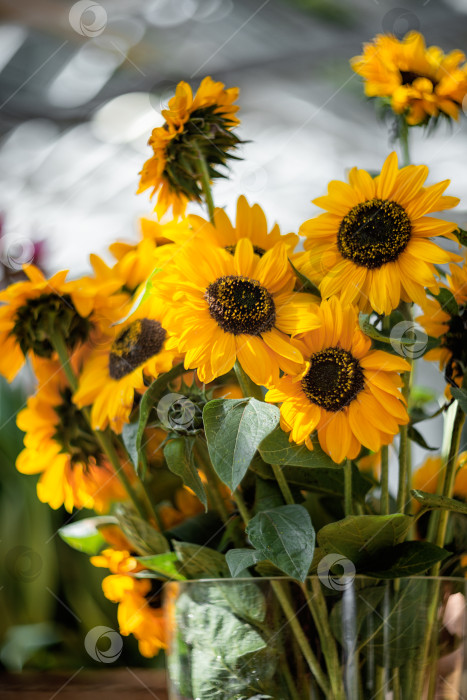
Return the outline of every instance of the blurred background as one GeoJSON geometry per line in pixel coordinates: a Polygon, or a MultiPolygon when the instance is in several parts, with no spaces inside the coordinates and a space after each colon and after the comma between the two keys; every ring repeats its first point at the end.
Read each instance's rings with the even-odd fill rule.
{"type": "MultiPolygon", "coordinates": [[[[354,165],[377,171],[391,147],[390,124],[379,122],[348,62],[378,32],[392,32],[401,38],[410,28],[423,32],[428,44],[438,44],[446,51],[467,46],[467,4],[466,0],[149,0],[79,0],[1,0],[0,13],[0,285],[16,280],[23,262],[36,261],[48,274],[67,267],[74,277],[87,271],[90,251],[106,256],[106,246],[117,239],[137,239],[139,218],[152,210],[146,193],[135,197],[139,169],[150,153],[146,144],[152,127],[162,124],[161,112],[182,78],[196,87],[205,75],[240,87],[242,160],[233,164],[229,180],[215,182],[214,201],[232,214],[240,192],[264,207],[271,225],[276,220],[284,232],[296,231],[301,223],[318,212],[310,200],[325,193],[328,180],[341,177],[354,165]]],[[[36,501],[34,478],[18,475],[13,465],[23,440],[13,421],[32,384],[27,372],[11,388],[0,382],[0,664],[8,670],[71,668],[94,664],[83,648],[83,634],[97,623],[116,628],[115,607],[105,600],[100,590],[101,572],[61,542],[55,532],[70,516],[36,501]]],[[[467,187],[467,135],[462,121],[450,129],[443,125],[427,140],[421,129],[414,135],[413,162],[429,164],[431,181],[453,179],[449,193],[465,198],[467,187]]],[[[435,366],[424,363],[416,382],[443,391],[444,384],[435,366]]],[[[131,639],[126,637],[120,665],[143,664],[131,639]]],[[[429,444],[440,446],[441,425],[432,421],[420,428],[429,444]]],[[[459,210],[457,222],[465,225],[467,214],[459,210]]],[[[417,448],[415,464],[427,455],[417,448]]]]}

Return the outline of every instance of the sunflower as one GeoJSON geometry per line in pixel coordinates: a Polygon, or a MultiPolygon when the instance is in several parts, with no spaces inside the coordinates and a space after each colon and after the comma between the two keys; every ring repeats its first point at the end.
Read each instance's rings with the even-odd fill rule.
{"type": "Polygon", "coordinates": [[[98,293],[102,288],[94,289],[92,295],[77,282],[66,282],[67,271],[59,272],[49,279],[45,278],[41,271],[32,265],[23,267],[28,279],[11,285],[0,293],[0,329],[0,342],[2,349],[0,357],[0,373],[11,382],[23,365],[27,357],[33,356],[45,358],[51,358],[55,352],[50,339],[52,331],[60,333],[66,340],[68,348],[72,350],[87,339],[92,329],[92,313],[100,309],[108,309],[108,298],[115,289],[115,284],[106,285],[103,295],[98,293]]]}
{"type": "Polygon", "coordinates": [[[138,641],[139,650],[142,655],[148,658],[155,656],[161,649],[166,649],[166,631],[163,611],[161,605],[161,584],[155,579],[134,577],[144,569],[135,558],[127,551],[119,551],[111,549],[105,549],[97,556],[91,557],[91,563],[97,567],[108,568],[113,573],[103,579],[102,586],[105,597],[111,601],[118,603],[118,611],[117,616],[120,633],[125,636],[132,634],[138,641]]]}
{"type": "Polygon", "coordinates": [[[344,305],[336,298],[321,302],[318,312],[320,323],[316,329],[302,335],[296,342],[307,362],[304,370],[293,375],[286,374],[266,393],[266,402],[281,402],[281,427],[290,434],[290,440],[298,444],[305,444],[312,450],[310,436],[316,429],[321,447],[338,464],[345,458],[356,459],[362,445],[375,452],[384,444],[389,444],[399,429],[399,425],[408,423],[409,418],[399,388],[403,384],[397,372],[409,370],[411,366],[403,358],[378,350],[371,350],[371,340],[359,329],[356,308],[344,305]]]}
{"type": "Polygon", "coordinates": [[[92,404],[91,415],[92,428],[103,431],[109,424],[115,432],[120,433],[124,424],[128,422],[135,399],[135,393],[143,394],[150,380],[170,370],[180,356],[176,351],[168,348],[168,334],[165,326],[161,324],[165,304],[158,298],[153,296],[144,303],[123,323],[108,328],[104,339],[90,354],[86,360],[79,381],[79,386],[73,398],[76,405],[81,408],[92,404]]]}
{"type": "Polygon", "coordinates": [[[168,304],[167,323],[174,335],[169,347],[177,346],[180,352],[186,353],[185,369],[196,369],[200,380],[207,383],[230,371],[237,359],[250,378],[259,385],[266,385],[278,377],[279,367],[285,371],[298,371],[303,361],[300,351],[292,345],[287,334],[308,330],[317,326],[315,297],[308,294],[293,294],[295,276],[287,258],[287,246],[283,243],[278,243],[261,257],[255,256],[252,241],[242,237],[238,242],[233,255],[222,248],[194,243],[185,246],[180,252],[173,266],[157,283],[168,304]]]}
{"type": "Polygon", "coordinates": [[[415,31],[411,31],[400,42],[394,35],[378,35],[372,43],[364,45],[363,55],[357,56],[351,59],[352,69],[365,79],[365,94],[369,97],[379,97],[388,102],[395,113],[404,115],[408,124],[415,125],[426,123],[431,117],[435,118],[440,115],[457,120],[464,99],[467,93],[467,69],[464,52],[455,50],[445,55],[439,47],[434,46],[427,48],[423,36],[415,31]]]}
{"type": "Polygon", "coordinates": [[[202,192],[199,168],[200,155],[206,161],[210,178],[222,177],[215,169],[218,165],[224,165],[229,157],[229,151],[238,145],[239,140],[231,130],[240,122],[235,115],[239,107],[233,104],[238,96],[238,88],[225,89],[224,83],[214,81],[209,77],[205,77],[194,97],[190,86],[183,81],[178,84],[174,97],[169,100],[169,109],[161,111],[165,121],[163,126],[154,129],[148,143],[153,148],[153,156],[143,165],[138,193],[152,187],[152,196],[158,191],[156,211],[160,217],[172,206],[175,218],[183,214],[187,203],[192,200],[200,201],[202,192]]]}
{"type": "Polygon", "coordinates": [[[432,337],[441,338],[441,345],[429,351],[423,356],[426,361],[439,361],[439,366],[441,370],[445,369],[447,379],[459,385],[462,383],[463,369],[467,361],[467,269],[465,264],[461,267],[454,265],[450,265],[450,273],[447,277],[448,285],[440,285],[450,290],[458,306],[458,314],[452,314],[435,299],[426,299],[422,306],[424,314],[416,319],[424,328],[427,334],[432,337]]]}
{"type": "Polygon", "coordinates": [[[209,244],[221,247],[233,254],[239,239],[246,238],[251,241],[256,256],[261,257],[277,243],[282,242],[287,246],[290,255],[300,239],[296,234],[292,233],[281,235],[279,227],[276,223],[269,232],[266,217],[261,207],[257,203],[251,206],[243,195],[238,198],[237,205],[235,227],[231,222],[224,210],[216,207],[214,214],[214,225],[197,215],[189,215],[187,219],[190,225],[189,229],[185,228],[175,229],[168,233],[176,243],[183,244],[190,240],[201,240],[209,244]]]}
{"type": "MultiPolygon", "coordinates": [[[[412,479],[412,488],[434,494],[437,490],[439,477],[443,464],[442,456],[430,456],[425,461],[414,473],[412,479]]],[[[467,452],[461,452],[457,458],[457,471],[454,484],[453,493],[453,497],[467,500],[467,452]]],[[[416,510],[419,510],[420,504],[416,500],[414,506],[416,510]]]]}
{"type": "Polygon", "coordinates": [[[401,299],[406,302],[413,301],[422,306],[426,298],[425,287],[436,295],[439,290],[435,277],[437,264],[459,261],[460,257],[444,250],[427,239],[437,236],[453,237],[452,232],[457,228],[457,224],[425,215],[438,210],[450,209],[458,204],[458,198],[441,195],[449,184],[449,180],[424,188],[423,184],[428,174],[427,166],[408,166],[398,170],[397,154],[393,152],[388,156],[378,177],[372,178],[366,171],[353,168],[349,174],[349,184],[334,180],[328,186],[328,195],[314,200],[314,204],[326,209],[326,213],[305,222],[299,231],[306,236],[305,251],[296,260],[298,267],[311,279],[321,278],[320,288],[323,299],[337,294],[344,303],[357,304],[361,310],[387,314],[397,307],[401,299]]]}
{"type": "Polygon", "coordinates": [[[125,500],[126,494],[116,474],[104,456],[85,418],[72,402],[72,392],[59,364],[53,361],[36,360],[34,364],[39,386],[37,393],[28,399],[27,406],[17,416],[18,427],[25,432],[23,451],[19,454],[16,464],[18,471],[25,474],[41,474],[36,488],[39,500],[56,509],[62,505],[70,512],[74,508],[93,508],[100,512],[107,510],[111,502],[125,500]]]}

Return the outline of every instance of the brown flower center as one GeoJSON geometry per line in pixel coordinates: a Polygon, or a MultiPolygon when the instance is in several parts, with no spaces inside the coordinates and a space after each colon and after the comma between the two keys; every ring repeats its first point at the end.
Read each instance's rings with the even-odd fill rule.
{"type": "Polygon", "coordinates": [[[276,318],[276,313],[274,301],[269,291],[256,280],[241,276],[228,276],[219,278],[207,287],[205,298],[208,303],[210,315],[224,331],[236,335],[242,334],[259,335],[272,329],[276,318]]]}
{"type": "Polygon", "coordinates": [[[121,332],[111,346],[109,358],[109,374],[112,379],[118,380],[129,374],[142,364],[161,351],[166,337],[166,332],[159,322],[154,320],[144,318],[133,321],[121,332]]]}
{"type": "Polygon", "coordinates": [[[331,412],[337,412],[352,402],[364,386],[364,378],[363,371],[358,360],[349,352],[339,347],[331,347],[313,354],[310,359],[310,366],[306,374],[301,381],[301,386],[309,401],[331,412]]]}

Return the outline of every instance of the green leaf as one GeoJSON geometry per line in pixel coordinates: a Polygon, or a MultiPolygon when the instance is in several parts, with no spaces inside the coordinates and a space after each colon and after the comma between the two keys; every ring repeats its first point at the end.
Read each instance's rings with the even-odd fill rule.
{"type": "Polygon", "coordinates": [[[467,390],[463,388],[459,388],[451,387],[451,393],[458,402],[460,407],[464,413],[467,413],[467,390]]]}
{"type": "MultiPolygon", "coordinates": [[[[254,512],[266,510],[284,505],[284,498],[276,481],[272,478],[268,479],[264,479],[259,476],[256,476],[255,483],[255,497],[254,512]]],[[[272,474],[274,477],[272,470],[268,465],[264,465],[272,474]]],[[[252,468],[253,463],[249,466],[252,468]]],[[[258,461],[256,457],[254,461],[258,461]]]]}
{"type": "Polygon", "coordinates": [[[459,316],[459,307],[457,302],[453,294],[449,289],[445,288],[440,288],[439,295],[434,295],[440,305],[442,309],[452,316],[459,316]]]}
{"type": "Polygon", "coordinates": [[[173,473],[181,477],[185,485],[189,487],[196,495],[207,510],[207,500],[206,493],[194,461],[194,440],[189,438],[181,437],[169,441],[164,448],[164,455],[169,469],[173,473]]]}
{"type": "Polygon", "coordinates": [[[395,546],[379,552],[377,558],[371,560],[371,564],[362,573],[369,576],[373,576],[377,578],[390,579],[412,576],[420,574],[426,571],[434,564],[447,558],[451,553],[444,549],[429,542],[421,541],[411,541],[399,543],[395,546]]]}
{"type": "Polygon", "coordinates": [[[166,538],[143,519],[136,515],[132,509],[120,503],[116,510],[116,514],[120,527],[136,552],[141,555],[159,554],[167,552],[171,549],[166,538]]]}
{"type": "Polygon", "coordinates": [[[317,534],[318,545],[326,554],[331,553],[341,554],[356,565],[367,560],[380,550],[393,546],[404,539],[413,521],[412,517],[402,514],[375,516],[371,515],[353,516],[348,516],[342,520],[326,525],[317,534]]]}
{"type": "MultiPolygon", "coordinates": [[[[332,496],[344,497],[344,474],[342,468],[336,469],[335,466],[330,468],[312,468],[296,466],[282,466],[282,472],[288,483],[309,491],[332,496]]],[[[361,474],[355,465],[352,465],[352,490],[354,498],[359,501],[363,502],[366,495],[373,485],[370,479],[361,474]]],[[[274,474],[270,466],[259,459],[255,458],[251,465],[251,469],[263,479],[275,479],[274,474]]]]}
{"type": "Polygon", "coordinates": [[[286,505],[260,512],[251,519],[246,530],[252,545],[260,552],[266,552],[266,558],[291,577],[304,581],[312,561],[315,541],[315,535],[309,514],[303,506],[297,505],[286,505]]]}
{"type": "Polygon", "coordinates": [[[197,545],[209,545],[214,548],[222,538],[224,531],[223,523],[217,512],[213,511],[209,511],[197,515],[184,521],[180,524],[173,527],[165,533],[171,539],[175,539],[183,542],[187,541],[197,545]]]}
{"type": "Polygon", "coordinates": [[[151,556],[145,556],[137,557],[137,559],[144,567],[161,575],[169,579],[181,581],[187,580],[186,577],[181,574],[176,564],[178,563],[178,558],[175,552],[170,552],[151,556]]]}
{"type": "Polygon", "coordinates": [[[232,491],[236,489],[247,471],[261,441],[278,426],[280,414],[279,407],[252,399],[216,399],[205,405],[203,412],[204,425],[209,451],[213,466],[221,479],[232,491]]]}
{"type": "Polygon", "coordinates": [[[119,524],[117,520],[114,516],[95,516],[97,517],[88,518],[71,523],[60,528],[58,532],[61,538],[71,547],[81,552],[91,555],[96,555],[108,544],[99,530],[100,526],[119,524]]]}
{"type": "Polygon", "coordinates": [[[228,576],[229,572],[224,556],[218,552],[209,548],[186,542],[174,542],[173,544],[179,563],[180,561],[179,573],[182,573],[189,578],[223,578],[228,576]]]}
{"type": "Polygon", "coordinates": [[[301,272],[297,269],[289,258],[289,262],[302,286],[297,290],[300,292],[306,292],[312,294],[320,299],[321,298],[321,294],[317,286],[310,280],[301,272]]]}
{"type": "Polygon", "coordinates": [[[262,623],[266,616],[266,601],[261,589],[263,582],[253,581],[249,582],[227,579],[219,582],[193,584],[190,588],[190,594],[193,600],[201,604],[207,603],[228,609],[239,617],[249,622],[262,623]]]}
{"type": "Polygon", "coordinates": [[[136,467],[137,471],[140,461],[143,466],[143,473],[147,468],[147,459],[142,444],[144,433],[149,417],[152,408],[162,397],[167,386],[171,381],[180,375],[185,371],[182,362],[168,372],[161,375],[148,387],[141,400],[139,408],[139,417],[137,430],[135,432],[128,430],[125,446],[132,459],[137,461],[136,467]]]}
{"type": "Polygon", "coordinates": [[[259,452],[263,460],[268,464],[289,465],[308,467],[312,468],[323,467],[330,469],[341,469],[320,447],[317,443],[313,445],[313,450],[311,451],[304,445],[299,446],[289,442],[288,435],[278,427],[266,437],[261,443],[259,447],[259,452]]]}
{"type": "Polygon", "coordinates": [[[460,513],[467,514],[467,504],[458,500],[439,495],[429,493],[419,490],[411,490],[411,494],[415,500],[416,500],[426,509],[441,509],[460,513]]]}
{"type": "Polygon", "coordinates": [[[408,437],[414,442],[420,446],[424,449],[431,451],[436,451],[440,448],[429,446],[423,436],[412,424],[408,428],[408,437]]]}
{"type": "Polygon", "coordinates": [[[227,552],[225,556],[231,574],[234,578],[238,576],[248,568],[256,564],[260,561],[268,558],[266,554],[253,549],[248,549],[232,549],[227,552]]]}
{"type": "Polygon", "coordinates": [[[138,471],[138,462],[139,464],[138,452],[136,448],[136,437],[138,430],[138,423],[136,422],[134,423],[128,423],[123,426],[122,433],[122,437],[124,445],[127,451],[131,461],[136,471],[138,471]]]}
{"type": "MultiPolygon", "coordinates": [[[[440,338],[427,337],[423,330],[418,326],[413,326],[415,332],[411,338],[409,334],[401,333],[400,337],[392,331],[390,335],[386,335],[375,328],[369,320],[371,315],[359,313],[359,324],[362,331],[368,336],[376,341],[392,346],[393,350],[399,354],[405,356],[404,346],[415,346],[410,350],[418,356],[440,345],[440,338]],[[420,335],[423,334],[423,339],[420,335]]],[[[406,332],[409,328],[410,324],[406,328],[406,332]]]]}
{"type": "MultiPolygon", "coordinates": [[[[221,606],[195,602],[191,598],[185,599],[182,604],[184,631],[184,641],[207,654],[212,650],[228,667],[233,668],[240,658],[248,654],[255,653],[266,647],[266,642],[258,632],[249,624],[241,620],[226,608],[221,606]]],[[[178,608],[181,602],[179,599],[178,608]]]]}

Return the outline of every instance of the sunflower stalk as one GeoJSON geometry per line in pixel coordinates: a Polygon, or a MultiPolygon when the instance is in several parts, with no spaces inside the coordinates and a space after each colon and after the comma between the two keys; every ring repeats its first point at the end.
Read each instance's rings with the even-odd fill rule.
{"type": "Polygon", "coordinates": [[[350,459],[346,459],[344,465],[344,511],[346,516],[352,515],[353,509],[352,482],[352,463],[350,459]]]}
{"type": "Polygon", "coordinates": [[[398,121],[398,137],[401,148],[402,153],[402,157],[403,167],[407,166],[411,164],[410,150],[409,143],[409,127],[406,120],[404,116],[401,116],[398,121]]]}
{"type": "MultiPolygon", "coordinates": [[[[85,417],[100,446],[114,468],[115,474],[120,481],[133,504],[139,514],[143,519],[147,520],[147,513],[130,483],[128,478],[125,473],[111,440],[110,436],[106,433],[93,429],[91,424],[90,413],[88,409],[81,409],[82,413],[85,417]]],[[[71,359],[69,355],[63,335],[53,327],[50,330],[50,340],[58,356],[62,368],[73,391],[76,391],[78,387],[78,381],[71,364],[71,359]]]]}
{"type": "MultiPolygon", "coordinates": [[[[411,477],[410,473],[411,467],[411,447],[408,432],[408,424],[400,426],[399,463],[399,480],[397,502],[397,507],[399,512],[404,513],[407,507],[407,501],[408,487],[411,477]]],[[[413,358],[408,357],[407,360],[411,366],[411,370],[403,373],[403,383],[402,394],[408,404],[410,393],[413,362],[413,358]]],[[[402,314],[407,321],[412,322],[412,311],[409,304],[402,302],[400,306],[402,314]]]]}
{"type": "Polygon", "coordinates": [[[198,149],[197,152],[199,160],[199,174],[206,205],[207,207],[210,221],[214,226],[214,205],[209,174],[208,165],[200,149],[198,149]]]}

